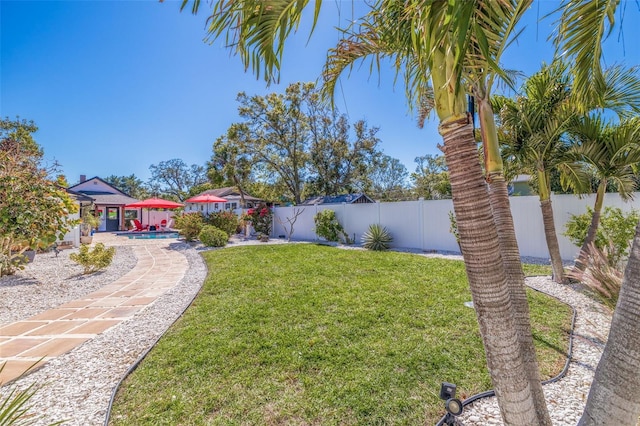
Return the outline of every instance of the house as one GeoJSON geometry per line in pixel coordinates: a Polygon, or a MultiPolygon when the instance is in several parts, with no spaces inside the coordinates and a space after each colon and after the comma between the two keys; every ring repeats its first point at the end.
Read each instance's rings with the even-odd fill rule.
{"type": "Polygon", "coordinates": [[[98,215],[101,219],[101,223],[97,231],[117,231],[125,229],[125,211],[124,206],[138,201],[137,199],[131,197],[97,176],[87,180],[85,175],[81,175],[79,183],[68,188],[68,190],[93,199],[93,204],[98,215]]]}
{"type": "Polygon", "coordinates": [[[522,174],[516,176],[509,184],[508,189],[509,195],[518,195],[522,196],[535,195],[530,185],[531,176],[527,174],[522,174]]]}
{"type": "Polygon", "coordinates": [[[254,197],[244,192],[242,192],[246,206],[242,206],[242,199],[241,192],[235,187],[225,187],[221,188],[208,190],[196,195],[211,195],[228,200],[224,203],[185,203],[185,212],[209,212],[229,210],[235,210],[239,208],[252,208],[265,201],[259,198],[254,197]]]}
{"type": "Polygon", "coordinates": [[[336,204],[340,204],[344,203],[349,204],[374,203],[376,202],[363,193],[359,193],[355,194],[346,194],[335,196],[325,196],[313,197],[306,200],[301,203],[301,205],[315,205],[336,204]]]}

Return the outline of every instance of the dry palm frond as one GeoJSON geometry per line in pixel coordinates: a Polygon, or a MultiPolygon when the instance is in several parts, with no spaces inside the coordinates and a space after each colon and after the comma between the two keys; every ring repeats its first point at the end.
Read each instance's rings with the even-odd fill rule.
{"type": "Polygon", "coordinates": [[[590,244],[588,249],[587,266],[584,272],[576,268],[566,274],[570,278],[579,281],[606,299],[608,305],[615,306],[621,288],[623,277],[623,273],[610,265],[609,256],[610,248],[598,249],[594,244],[590,244]]]}

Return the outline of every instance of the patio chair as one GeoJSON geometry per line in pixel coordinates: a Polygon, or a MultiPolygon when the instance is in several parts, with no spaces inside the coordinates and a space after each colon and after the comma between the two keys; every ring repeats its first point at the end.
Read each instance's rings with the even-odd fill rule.
{"type": "Polygon", "coordinates": [[[167,221],[166,219],[162,219],[160,223],[160,229],[161,231],[165,231],[167,228],[167,221]]]}
{"type": "Polygon", "coordinates": [[[137,232],[144,231],[148,229],[148,225],[144,227],[138,219],[133,219],[134,229],[132,229],[132,231],[137,232]]]}

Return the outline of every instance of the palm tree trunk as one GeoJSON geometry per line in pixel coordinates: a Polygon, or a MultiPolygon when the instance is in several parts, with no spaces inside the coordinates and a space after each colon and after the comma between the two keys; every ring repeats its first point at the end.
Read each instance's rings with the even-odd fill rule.
{"type": "Polygon", "coordinates": [[[590,226],[587,233],[586,237],[580,250],[579,255],[575,262],[575,268],[580,271],[584,271],[586,268],[587,264],[586,264],[589,252],[589,247],[595,240],[597,231],[599,224],[607,182],[606,179],[602,179],[598,187],[596,195],[596,200],[594,206],[594,210],[590,226]]]}
{"type": "Polygon", "coordinates": [[[544,229],[546,242],[549,252],[551,260],[552,272],[552,277],[555,282],[560,283],[565,283],[563,264],[561,256],[556,232],[552,206],[552,203],[550,199],[542,199],[541,197],[540,203],[544,229]]]}
{"type": "Polygon", "coordinates": [[[512,305],[495,224],[493,218],[487,189],[477,155],[472,127],[468,116],[458,116],[441,122],[439,129],[444,141],[443,149],[450,174],[454,208],[466,270],[487,358],[487,362],[503,420],[506,425],[536,425],[537,417],[519,343],[512,305]]]}
{"type": "Polygon", "coordinates": [[[609,337],[595,374],[583,415],[578,426],[607,425],[636,426],[640,415],[640,376],[637,369],[640,364],[640,307],[640,223],[637,228],[616,308],[612,320],[609,337]]]}
{"type": "Polygon", "coordinates": [[[525,287],[525,280],[510,207],[507,184],[503,175],[498,176],[492,176],[489,182],[489,191],[492,210],[499,238],[500,249],[503,259],[513,309],[513,313],[524,364],[532,395],[537,417],[536,425],[552,425],[543,392],[535,348],[532,335],[529,310],[525,287]]]}
{"type": "Polygon", "coordinates": [[[525,287],[525,280],[511,211],[507,185],[503,172],[503,162],[500,153],[494,115],[491,105],[484,96],[477,96],[484,152],[485,166],[487,177],[490,201],[497,233],[508,285],[519,343],[537,417],[536,425],[552,425],[542,388],[536,354],[532,336],[528,304],[525,287]]]}

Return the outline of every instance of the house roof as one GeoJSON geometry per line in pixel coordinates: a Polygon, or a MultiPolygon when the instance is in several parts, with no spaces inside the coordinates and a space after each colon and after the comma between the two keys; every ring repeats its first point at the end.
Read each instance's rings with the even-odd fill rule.
{"type": "Polygon", "coordinates": [[[89,197],[93,200],[95,204],[117,206],[129,204],[139,201],[136,199],[131,197],[127,194],[97,176],[92,178],[88,179],[68,188],[69,191],[76,194],[81,194],[89,197]],[[101,185],[94,185],[88,186],[92,181],[94,184],[101,183],[101,185]]]}
{"type": "Polygon", "coordinates": [[[125,195],[117,194],[109,194],[106,193],[102,194],[92,194],[90,197],[94,199],[94,203],[100,205],[114,205],[112,206],[121,205],[125,205],[137,202],[138,200],[134,198],[125,195]]]}
{"type": "Polygon", "coordinates": [[[119,189],[108,182],[96,176],[78,183],[68,188],[69,189],[81,193],[88,195],[114,194],[119,194],[127,197],[136,201],[138,201],[119,189]],[[81,186],[85,186],[92,181],[102,182],[101,183],[109,188],[109,191],[95,191],[79,189],[73,189],[81,186]]]}
{"type": "Polygon", "coordinates": [[[362,193],[355,194],[344,194],[336,196],[324,196],[314,197],[307,199],[300,205],[334,204],[338,204],[345,203],[349,204],[368,203],[374,203],[374,200],[362,193]]]}
{"type": "Polygon", "coordinates": [[[93,198],[85,194],[71,190],[65,187],[65,191],[70,195],[77,201],[81,203],[84,202],[93,202],[94,200],[93,198]]]}
{"type": "MultiPolygon", "coordinates": [[[[207,190],[197,195],[208,194],[224,198],[228,200],[231,199],[240,199],[240,191],[235,187],[225,187],[221,188],[207,190]]],[[[262,199],[252,196],[243,191],[244,196],[245,200],[250,201],[262,201],[262,199]]]]}

